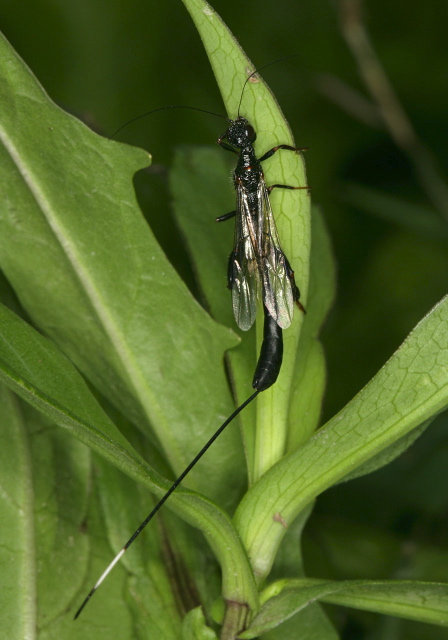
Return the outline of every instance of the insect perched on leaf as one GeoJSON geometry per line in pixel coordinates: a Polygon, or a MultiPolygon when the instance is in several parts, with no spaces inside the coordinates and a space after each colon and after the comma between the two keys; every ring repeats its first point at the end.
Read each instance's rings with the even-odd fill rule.
{"type": "Polygon", "coordinates": [[[291,266],[281,247],[268,194],[275,188],[290,189],[308,189],[308,186],[293,186],[281,184],[266,185],[261,163],[270,158],[279,150],[298,152],[304,150],[285,144],[276,145],[258,159],[254,149],[256,134],[255,130],[248,120],[239,114],[245,87],[248,81],[252,81],[258,71],[275,63],[271,63],[249,74],[242,89],[237,118],[233,120],[219,114],[183,105],[175,105],[153,110],[135,118],[131,122],[162,109],[179,108],[188,108],[211,114],[225,119],[230,125],[217,141],[222,148],[238,155],[238,161],[233,175],[237,199],[236,210],[219,217],[215,221],[221,222],[235,217],[234,246],[228,262],[228,287],[232,292],[233,309],[237,325],[245,332],[254,324],[259,299],[262,303],[264,314],[264,329],[263,340],[252,384],[255,392],[235,410],[219,428],[175,481],[102,574],[75,614],[76,620],[92,596],[129,547],[187,475],[233,419],[260,393],[274,384],[280,371],[283,355],[283,345],[282,330],[288,328],[292,322],[295,303],[305,314],[305,310],[299,300],[300,295],[291,266]]]}
{"type": "Polygon", "coordinates": [[[281,247],[272,211],[269,195],[274,188],[293,189],[309,189],[305,187],[277,184],[267,187],[261,163],[271,157],[280,149],[297,152],[303,150],[284,144],[275,146],[258,159],[253,146],[256,139],[256,132],[247,119],[239,115],[218,139],[218,144],[224,149],[239,155],[234,174],[234,184],[237,195],[237,209],[216,219],[220,222],[236,217],[234,247],[228,262],[228,286],[231,290],[235,319],[239,327],[245,331],[251,327],[255,319],[258,299],[262,300],[265,318],[263,342],[252,385],[258,391],[266,390],[276,381],[281,367],[283,351],[282,329],[288,328],[292,321],[295,302],[304,313],[305,311],[299,300],[300,292],[295,282],[294,273],[281,247]]]}

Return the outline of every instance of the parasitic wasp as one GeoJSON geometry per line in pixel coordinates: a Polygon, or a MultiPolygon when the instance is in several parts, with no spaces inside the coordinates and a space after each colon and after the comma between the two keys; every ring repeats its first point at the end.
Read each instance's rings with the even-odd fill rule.
{"type": "Polygon", "coordinates": [[[269,195],[274,188],[293,189],[308,189],[308,187],[275,184],[267,187],[261,163],[271,157],[280,149],[298,152],[304,150],[283,144],[273,147],[260,158],[256,157],[254,147],[256,132],[247,119],[239,115],[234,121],[229,120],[229,127],[217,140],[219,146],[238,155],[238,160],[233,176],[237,199],[237,209],[216,219],[218,223],[235,217],[234,247],[228,261],[228,287],[232,292],[233,311],[237,325],[243,330],[249,330],[255,320],[258,299],[262,299],[264,314],[264,336],[260,354],[252,384],[253,388],[263,391],[269,388],[277,379],[281,366],[283,351],[282,329],[288,328],[292,321],[295,302],[304,313],[306,311],[300,302],[300,292],[295,282],[293,270],[281,247],[270,202],[269,195]]]}
{"type": "Polygon", "coordinates": [[[141,115],[125,124],[127,124],[160,110],[175,108],[188,108],[220,117],[228,122],[227,130],[216,141],[222,149],[238,154],[238,160],[232,176],[237,197],[236,210],[218,217],[215,221],[220,222],[235,218],[234,246],[228,262],[227,284],[232,293],[232,301],[235,320],[240,329],[247,331],[254,323],[259,299],[261,300],[264,314],[263,340],[252,384],[255,392],[237,408],[218,429],[175,481],[101,575],[75,614],[76,620],[95,592],[129,547],[228,425],[261,391],[265,391],[274,384],[280,372],[283,356],[283,343],[282,330],[288,328],[292,322],[295,303],[304,314],[305,310],[300,301],[300,292],[294,278],[294,273],[287,258],[282,249],[276,227],[269,196],[273,188],[292,189],[310,189],[306,186],[293,186],[281,184],[266,185],[261,163],[270,158],[279,150],[286,150],[298,153],[305,149],[283,144],[275,146],[257,158],[254,145],[257,136],[254,128],[247,119],[239,114],[244,92],[247,82],[254,82],[257,72],[277,62],[276,60],[250,73],[243,86],[238,108],[238,114],[235,120],[203,109],[181,105],[175,105],[159,108],[141,115]]]}

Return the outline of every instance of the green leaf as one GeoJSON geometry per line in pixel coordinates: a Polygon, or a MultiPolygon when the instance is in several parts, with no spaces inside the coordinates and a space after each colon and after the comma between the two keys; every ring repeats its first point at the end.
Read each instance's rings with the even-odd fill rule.
{"type": "Polygon", "coordinates": [[[416,582],[412,581],[363,581],[329,582],[306,579],[280,582],[269,587],[270,592],[276,589],[282,592],[267,601],[255,617],[249,629],[239,636],[243,639],[254,638],[277,626],[304,608],[319,600],[342,605],[444,626],[448,626],[448,584],[416,582]]]}
{"type": "Polygon", "coordinates": [[[123,470],[129,473],[132,469],[135,477],[146,478],[149,467],[141,458],[111,422],[101,408],[79,373],[68,359],[50,342],[4,306],[0,305],[0,379],[21,397],[56,423],[67,429],[82,442],[95,449],[123,470]]]}
{"type": "Polygon", "coordinates": [[[347,590],[336,592],[325,597],[325,601],[340,605],[419,621],[442,626],[448,626],[448,583],[434,583],[411,581],[386,581],[370,584],[366,581],[360,581],[362,585],[355,581],[349,584],[347,590]]]}
{"type": "Polygon", "coordinates": [[[29,446],[22,419],[17,407],[18,401],[4,386],[0,384],[0,419],[2,427],[0,431],[0,482],[2,489],[0,496],[0,509],[2,524],[0,531],[0,566],[2,574],[3,599],[2,608],[2,629],[7,637],[32,637],[36,626],[36,567],[34,529],[34,507],[33,480],[29,460],[30,455],[29,446]]]}
{"type": "MultiPolygon", "coordinates": [[[[256,151],[259,156],[278,144],[294,144],[290,130],[270,90],[257,76],[252,83],[246,81],[255,68],[246,56],[236,40],[210,5],[200,0],[183,0],[199,32],[211,64],[229,116],[234,119],[239,113],[249,120],[257,131],[256,151]],[[241,110],[239,105],[242,95],[241,110]]],[[[300,330],[304,315],[297,311],[292,325],[284,335],[284,355],[282,369],[276,384],[257,398],[256,435],[252,431],[252,420],[245,426],[247,455],[250,479],[254,481],[284,455],[288,436],[288,419],[292,378],[295,367],[300,330]]],[[[282,246],[293,268],[306,307],[309,272],[310,235],[310,201],[307,190],[294,191],[277,189],[271,193],[271,201],[282,246]]],[[[302,156],[286,151],[275,154],[264,166],[267,184],[307,185],[302,156]]],[[[257,322],[257,356],[262,338],[262,322],[257,322]]],[[[243,378],[247,389],[247,377],[236,371],[234,378],[239,382],[243,378]]],[[[237,398],[240,403],[247,395],[237,388],[237,398]]],[[[239,368],[239,361],[231,361],[232,367],[239,368]]],[[[196,254],[196,249],[190,244],[190,251],[196,254]]]]}
{"type": "MultiPolygon", "coordinates": [[[[132,183],[133,173],[150,162],[146,153],[102,138],[54,105],[4,39],[0,41],[0,175],[6,200],[0,215],[0,265],[33,322],[60,347],[96,388],[149,437],[160,442],[175,472],[180,473],[233,407],[222,365],[223,352],[237,342],[229,330],[217,326],[195,301],[158,246],[137,205],[132,183]]],[[[189,478],[188,484],[230,505],[245,481],[239,433],[229,428],[189,478]]]]}
{"type": "Polygon", "coordinates": [[[236,513],[235,521],[251,558],[256,575],[262,578],[269,572],[276,551],[286,529],[272,514],[280,514],[283,522],[288,525],[301,510],[317,495],[442,410],[448,403],[448,297],[446,297],[417,325],[397,351],[362,391],[341,411],[300,448],[287,456],[272,469],[245,495],[236,513]]]}

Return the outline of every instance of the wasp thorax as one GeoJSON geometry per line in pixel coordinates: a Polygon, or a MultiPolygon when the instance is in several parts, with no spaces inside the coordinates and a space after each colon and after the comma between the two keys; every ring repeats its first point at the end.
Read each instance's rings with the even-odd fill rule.
{"type": "Polygon", "coordinates": [[[253,144],[256,139],[256,133],[253,127],[246,119],[241,116],[239,116],[230,126],[227,131],[227,135],[226,136],[230,144],[238,148],[244,148],[249,144],[253,144]]]}

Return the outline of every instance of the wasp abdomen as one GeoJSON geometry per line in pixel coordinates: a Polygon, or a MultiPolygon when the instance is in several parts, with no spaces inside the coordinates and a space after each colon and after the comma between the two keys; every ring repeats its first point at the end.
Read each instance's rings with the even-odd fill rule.
{"type": "Polygon", "coordinates": [[[263,341],[252,384],[253,388],[259,391],[264,391],[274,384],[279,374],[281,367],[283,355],[283,347],[282,330],[278,325],[275,319],[269,314],[268,310],[264,306],[264,313],[265,317],[264,322],[263,337],[263,341]]]}

